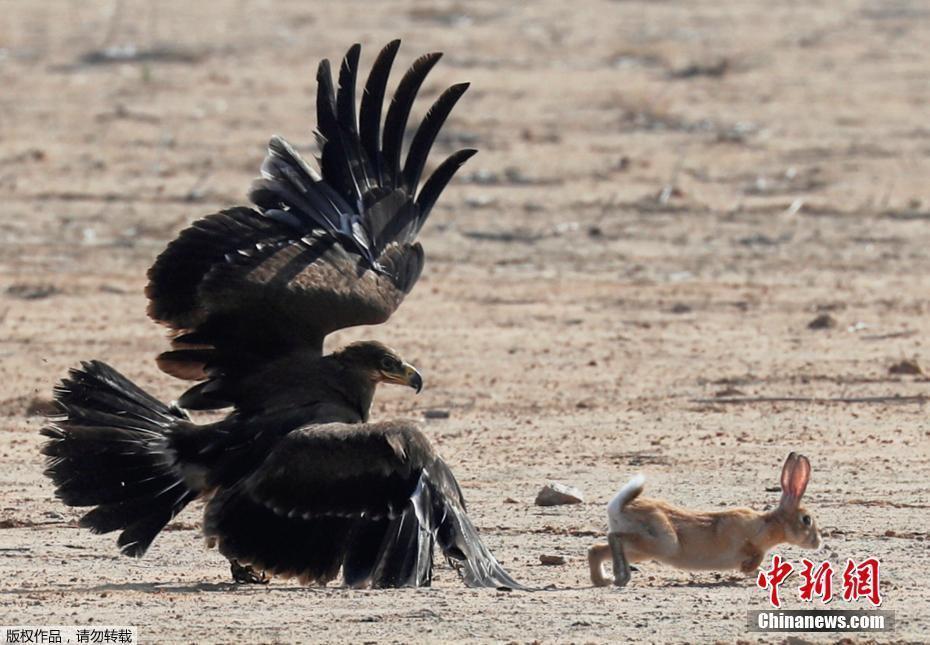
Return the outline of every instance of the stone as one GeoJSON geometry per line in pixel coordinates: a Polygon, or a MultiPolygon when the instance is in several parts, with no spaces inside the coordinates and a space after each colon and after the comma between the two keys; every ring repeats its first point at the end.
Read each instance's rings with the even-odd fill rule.
{"type": "Polygon", "coordinates": [[[549,482],[539,492],[536,497],[535,502],[536,506],[551,506],[584,503],[583,495],[579,489],[557,482],[549,482]]]}

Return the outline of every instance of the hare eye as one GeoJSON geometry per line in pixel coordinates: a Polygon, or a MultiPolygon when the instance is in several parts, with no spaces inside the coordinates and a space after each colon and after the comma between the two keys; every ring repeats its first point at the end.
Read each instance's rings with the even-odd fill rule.
{"type": "Polygon", "coordinates": [[[810,516],[811,515],[803,515],[801,519],[803,524],[806,526],[811,526],[812,520],[810,516]]]}

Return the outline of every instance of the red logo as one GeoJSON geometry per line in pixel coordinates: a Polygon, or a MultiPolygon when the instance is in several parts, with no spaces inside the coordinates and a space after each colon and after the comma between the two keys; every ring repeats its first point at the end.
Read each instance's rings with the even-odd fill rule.
{"type": "MultiPolygon", "coordinates": [[[[870,557],[858,563],[851,559],[847,560],[842,575],[842,599],[851,603],[865,598],[874,606],[880,606],[882,599],[880,593],[880,564],[878,558],[870,557]]],[[[830,602],[834,597],[833,587],[834,567],[828,560],[818,563],[802,558],[799,572],[801,580],[798,589],[800,601],[812,602],[818,597],[825,604],[830,602]]],[[[758,587],[768,590],[771,604],[776,608],[780,608],[782,603],[779,594],[779,587],[796,571],[793,565],[776,554],[772,558],[771,568],[760,570],[756,582],[758,587]]]]}
{"type": "Polygon", "coordinates": [[[843,599],[849,601],[854,601],[865,597],[873,606],[879,606],[882,602],[879,590],[879,561],[873,557],[863,561],[858,565],[851,559],[847,560],[846,566],[843,572],[843,599]]]}
{"type": "Polygon", "coordinates": [[[775,608],[781,607],[781,603],[778,593],[778,588],[793,571],[793,566],[789,563],[782,561],[779,555],[774,555],[772,561],[772,566],[770,570],[766,571],[761,571],[757,579],[757,585],[763,589],[770,588],[770,601],[775,608]]]}
{"type": "Polygon", "coordinates": [[[829,603],[833,596],[832,584],[833,576],[833,566],[827,561],[823,561],[814,569],[814,563],[806,559],[801,559],[803,568],[800,572],[803,580],[799,590],[799,596],[802,601],[812,602],[815,596],[821,598],[824,603],[829,603]]]}

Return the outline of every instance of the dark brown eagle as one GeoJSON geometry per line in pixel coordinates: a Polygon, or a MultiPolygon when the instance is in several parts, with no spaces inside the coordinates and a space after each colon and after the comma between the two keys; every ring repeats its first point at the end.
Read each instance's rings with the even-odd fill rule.
{"type": "Polygon", "coordinates": [[[459,150],[440,164],[420,187],[420,179],[436,135],[468,84],[454,85],[440,95],[416,129],[402,165],[404,135],[415,96],[441,54],[418,58],[399,83],[382,123],[382,104],[399,40],[380,51],[365,85],[357,115],[355,92],[360,46],[347,51],[335,86],[327,60],[319,65],[317,105],[318,172],[305,163],[284,138],[272,137],[262,171],[249,196],[255,207],[237,207],[201,218],[172,241],[149,270],[149,315],[172,329],[172,349],[158,356],[159,367],[178,378],[198,381],[172,407],[159,402],[103,362],[85,362],[56,388],[56,399],[66,413],[44,429],[47,473],[65,505],[92,507],[80,524],[98,533],[121,531],[117,542],[124,554],[141,557],[162,528],[193,499],[206,498],[204,534],[231,561],[236,579],[263,581],[267,575],[297,576],[304,582],[326,583],[341,574],[346,585],[385,587],[429,585],[435,543],[469,586],[519,587],[481,542],[454,476],[414,423],[399,421],[369,423],[369,410],[377,384],[386,381],[422,388],[420,373],[381,343],[359,342],[324,356],[323,339],[335,329],[385,322],[418,280],[425,257],[416,237],[445,185],[474,150],[459,150]],[[183,409],[232,409],[224,419],[210,424],[194,424],[183,409]]]}

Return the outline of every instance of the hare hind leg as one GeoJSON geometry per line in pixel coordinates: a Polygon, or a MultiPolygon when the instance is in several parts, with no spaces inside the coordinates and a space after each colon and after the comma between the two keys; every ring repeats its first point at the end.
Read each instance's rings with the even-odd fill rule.
{"type": "Polygon", "coordinates": [[[623,587],[627,585],[631,578],[631,571],[623,549],[622,534],[618,533],[610,533],[608,536],[608,543],[612,558],[613,565],[614,585],[619,587],[623,587]]]}
{"type": "Polygon", "coordinates": [[[606,543],[600,543],[591,546],[588,551],[588,558],[591,580],[594,585],[599,587],[608,586],[612,581],[604,575],[604,565],[606,561],[610,560],[612,556],[610,546],[606,543]]]}

